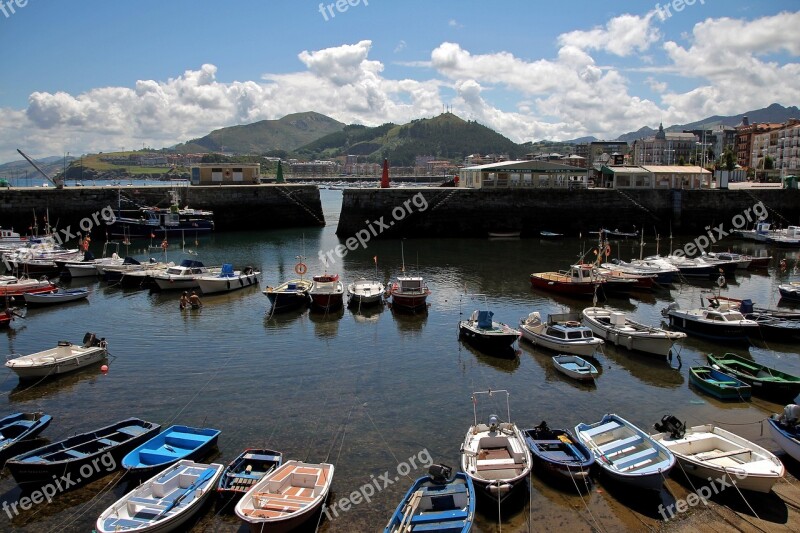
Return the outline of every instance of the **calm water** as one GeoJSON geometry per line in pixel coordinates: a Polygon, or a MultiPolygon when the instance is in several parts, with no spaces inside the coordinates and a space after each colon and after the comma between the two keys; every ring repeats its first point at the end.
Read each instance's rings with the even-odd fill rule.
{"type": "MultiPolygon", "coordinates": [[[[603,370],[596,387],[579,386],[553,371],[548,354],[522,342],[518,361],[494,360],[459,343],[456,323],[486,299],[497,320],[513,324],[530,312],[578,311],[587,304],[532,291],[528,279],[530,272],[564,268],[592,243],[575,237],[564,241],[460,239],[404,241],[406,270],[424,275],[432,291],[427,316],[394,315],[388,308],[357,315],[348,310],[333,316],[310,315],[308,311],[267,317],[268,302],[260,290],[292,276],[298,255],[308,256],[309,275],[324,270],[316,255],[341,243],[334,234],[342,192],[323,190],[323,205],[328,225],[321,229],[215,235],[196,241],[187,234],[186,243],[207,265],[225,262],[262,268],[262,287],[204,298],[201,312],[178,312],[178,294],[124,290],[91,280],[89,301],[57,309],[33,309],[0,337],[7,353],[27,354],[49,348],[61,338],[78,342],[88,330],[108,339],[112,355],[107,376],[93,369],[23,389],[11,372],[2,380],[3,413],[42,410],[54,416],[43,437],[54,440],[133,416],[164,424],[204,425],[222,430],[215,461],[228,462],[247,446],[264,446],[283,450],[287,458],[335,463],[332,503],[388,472],[394,482],[372,498],[320,526],[320,531],[374,531],[381,529],[410,482],[424,470],[411,468],[408,477],[397,477],[397,464],[413,457],[458,465],[460,443],[473,418],[470,392],[489,388],[510,390],[512,419],[526,428],[546,419],[553,428],[598,420],[605,412],[615,412],[646,428],[669,412],[692,424],[714,421],[742,425],[725,426],[774,450],[771,439],[761,436],[758,421],[783,407],[758,400],[745,404],[722,404],[687,387],[688,366],[710,351],[747,351],[741,348],[724,348],[690,339],[681,347],[682,370],[608,346],[598,358],[603,370]]],[[[587,532],[594,518],[605,530],[638,529],[658,518],[651,504],[634,503],[635,513],[601,489],[582,498],[553,489],[534,476],[529,500],[503,515],[504,531],[527,530],[529,517],[587,532]]],[[[90,531],[98,514],[129,489],[114,473],[83,488],[57,496],[52,504],[39,504],[11,519],[0,511],[0,530],[39,531],[90,531]]],[[[375,274],[374,256],[378,257],[378,277],[388,281],[401,269],[401,242],[371,241],[367,249],[352,252],[330,268],[347,280],[375,274]]],[[[648,323],[660,323],[660,311],[673,300],[682,306],[699,305],[702,291],[716,287],[709,281],[636,297],[611,300],[607,303],[648,323]]],[[[730,283],[723,295],[753,299],[759,305],[776,307],[779,277],[772,266],[769,273],[746,273],[730,283]]],[[[800,375],[800,359],[792,346],[772,345],[749,348],[753,358],[800,375]]],[[[234,516],[211,506],[192,531],[245,531],[234,516]]],[[[13,503],[22,495],[6,470],[0,480],[0,499],[13,503]]],[[[639,255],[638,243],[613,243],[614,253],[626,259],[639,255]]],[[[483,508],[476,531],[496,531],[497,517],[483,508]]],[[[497,396],[494,404],[478,403],[480,417],[505,410],[497,396]]],[[[732,249],[752,252],[754,246],[731,240],[732,249]]],[[[796,252],[789,253],[790,265],[797,264],[796,252]]],[[[656,252],[652,243],[644,253],[656,252]]],[[[69,286],[85,286],[79,279],[69,286]]]]}

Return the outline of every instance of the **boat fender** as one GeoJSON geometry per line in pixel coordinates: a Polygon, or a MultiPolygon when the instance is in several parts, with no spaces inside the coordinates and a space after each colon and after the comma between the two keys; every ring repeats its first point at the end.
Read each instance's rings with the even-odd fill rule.
{"type": "Polygon", "coordinates": [[[244,284],[243,280],[240,276],[239,280],[240,286],[242,286],[243,288],[244,284]]]}
{"type": "Polygon", "coordinates": [[[230,281],[228,281],[230,280],[226,281],[228,291],[229,289],[230,291],[230,281]]]}

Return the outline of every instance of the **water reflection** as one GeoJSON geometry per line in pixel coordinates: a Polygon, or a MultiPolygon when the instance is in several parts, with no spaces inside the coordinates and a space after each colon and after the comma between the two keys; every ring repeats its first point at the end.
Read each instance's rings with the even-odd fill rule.
{"type": "Polygon", "coordinates": [[[496,370],[506,373],[512,373],[519,368],[520,364],[519,350],[516,350],[512,347],[508,347],[508,349],[503,351],[497,356],[486,354],[476,349],[463,340],[459,338],[459,357],[461,357],[461,350],[468,352],[473,355],[479,364],[490,367],[496,370]]]}
{"type": "MultiPolygon", "coordinates": [[[[627,351],[607,344],[602,347],[607,360],[614,363],[642,382],[661,388],[678,388],[684,383],[684,377],[680,370],[670,366],[668,361],[664,358],[651,356],[637,352],[627,351]]],[[[685,360],[682,364],[686,364],[685,360]]]]}
{"type": "Polygon", "coordinates": [[[345,309],[343,307],[335,311],[325,313],[309,312],[308,316],[310,320],[314,325],[314,332],[317,337],[328,339],[334,337],[338,334],[340,321],[345,313],[345,309]]]}

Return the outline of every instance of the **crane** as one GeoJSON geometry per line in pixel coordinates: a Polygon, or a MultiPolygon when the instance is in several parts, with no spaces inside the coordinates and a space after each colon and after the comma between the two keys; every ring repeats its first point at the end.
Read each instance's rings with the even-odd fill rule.
{"type": "Polygon", "coordinates": [[[64,182],[63,178],[52,178],[42,170],[36,162],[29,156],[19,149],[17,150],[30,164],[50,182],[57,188],[60,189],[64,187],[64,182]]]}

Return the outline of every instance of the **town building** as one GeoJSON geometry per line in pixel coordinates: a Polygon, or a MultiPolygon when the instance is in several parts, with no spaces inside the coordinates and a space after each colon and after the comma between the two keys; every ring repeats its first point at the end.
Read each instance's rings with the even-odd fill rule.
{"type": "Polygon", "coordinates": [[[699,139],[692,133],[665,132],[663,124],[659,124],[659,128],[655,135],[634,141],[632,164],[643,166],[665,165],[674,166],[687,163],[691,160],[697,160],[699,139]]]}
{"type": "Polygon", "coordinates": [[[601,170],[601,181],[599,185],[603,187],[617,189],[696,189],[712,187],[712,172],[698,166],[650,165],[652,166],[603,166],[601,170]]]}
{"type": "Polygon", "coordinates": [[[781,128],[782,124],[772,123],[757,123],[751,124],[747,116],[744,116],[741,123],[736,126],[735,147],[737,163],[742,167],[751,168],[758,168],[759,158],[763,158],[764,154],[760,151],[763,147],[756,148],[754,145],[754,139],[755,135],[767,133],[781,128]]]}
{"type": "Polygon", "coordinates": [[[764,166],[768,156],[773,162],[772,166],[773,174],[787,175],[796,173],[800,165],[800,119],[791,119],[777,128],[752,134],[752,154],[751,158],[752,168],[759,170],[767,170],[764,166]]]}
{"type": "Polygon", "coordinates": [[[585,188],[588,184],[587,172],[585,168],[576,167],[548,161],[529,160],[524,161],[508,161],[471,166],[463,168],[459,171],[458,187],[483,189],[496,188],[585,188]]]}
{"type": "Polygon", "coordinates": [[[200,163],[191,167],[191,185],[249,184],[259,183],[260,169],[260,164],[228,163],[200,163]]]}

